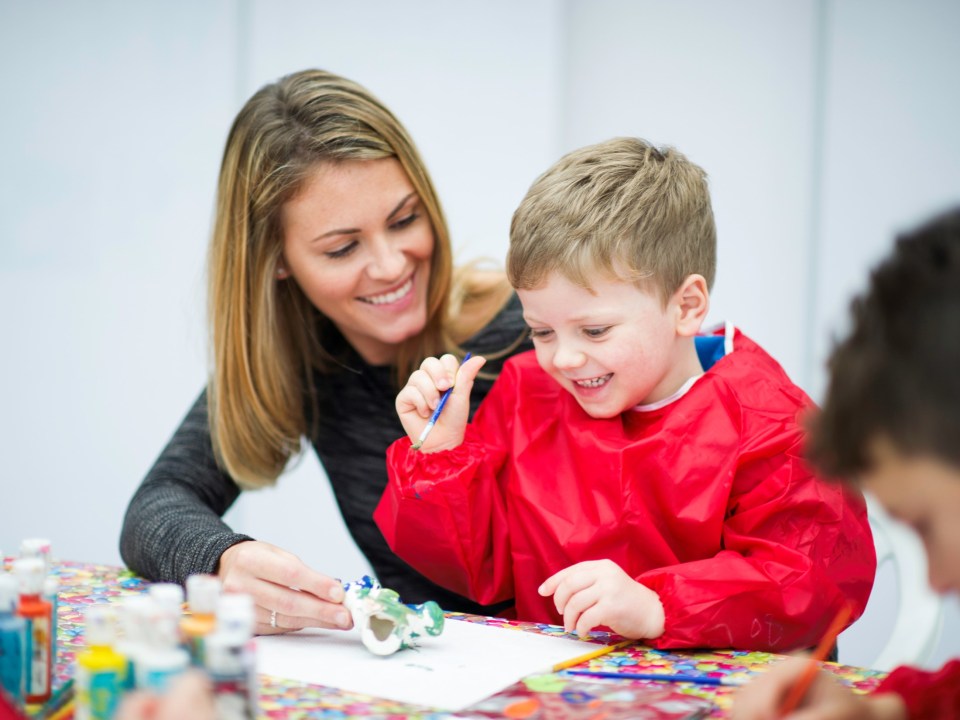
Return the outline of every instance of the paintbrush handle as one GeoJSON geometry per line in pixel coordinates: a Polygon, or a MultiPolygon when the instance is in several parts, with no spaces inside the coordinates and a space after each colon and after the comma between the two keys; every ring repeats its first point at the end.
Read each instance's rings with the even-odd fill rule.
{"type": "Polygon", "coordinates": [[[606,671],[576,670],[565,670],[564,674],[569,675],[626,680],[636,680],[670,682],[682,682],[716,686],[738,686],[742,684],[738,681],[715,677],[679,674],[638,673],[606,671]]]}
{"type": "MultiPolygon", "coordinates": [[[[443,393],[439,402],[426,426],[422,430],[416,442],[412,444],[411,448],[417,450],[421,447],[438,420],[443,409],[454,389],[455,384],[443,393]]],[[[471,358],[472,352],[467,352],[461,364],[461,365],[471,358]]]]}

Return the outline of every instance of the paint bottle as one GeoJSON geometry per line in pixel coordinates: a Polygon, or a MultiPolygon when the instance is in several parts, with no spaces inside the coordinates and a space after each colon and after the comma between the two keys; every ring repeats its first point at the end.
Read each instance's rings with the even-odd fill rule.
{"type": "Polygon", "coordinates": [[[24,655],[26,624],[24,620],[15,613],[19,600],[19,591],[16,579],[7,573],[0,573],[0,686],[17,706],[23,702],[24,662],[24,655]]]}
{"type": "Polygon", "coordinates": [[[221,594],[221,581],[217,576],[208,574],[200,574],[187,577],[186,590],[189,614],[180,620],[180,631],[186,648],[190,654],[192,663],[197,666],[204,666],[204,639],[213,632],[216,626],[217,604],[221,594]]]}
{"type": "Polygon", "coordinates": [[[116,617],[108,606],[92,606],[85,611],[85,629],[86,649],[76,655],[76,720],[110,720],[118,708],[122,693],[127,665],[126,659],[113,648],[116,638],[116,617]]]}
{"type": "MultiPolygon", "coordinates": [[[[179,621],[184,609],[184,590],[181,585],[174,583],[154,583],[149,586],[148,595],[162,610],[175,618],[177,645],[183,646],[183,640],[179,633],[179,621]]],[[[156,612],[155,608],[150,612],[156,612]]]]}
{"type": "Polygon", "coordinates": [[[145,641],[137,656],[135,663],[135,680],[137,688],[158,693],[165,692],[173,678],[181,674],[189,667],[190,659],[186,650],[179,646],[178,625],[180,617],[179,605],[174,612],[169,604],[161,604],[151,597],[151,605],[147,613],[147,623],[144,629],[145,641]]]}
{"type": "Polygon", "coordinates": [[[50,651],[50,634],[52,630],[52,605],[41,596],[46,572],[43,560],[38,558],[21,558],[14,562],[13,569],[19,584],[20,595],[17,614],[25,620],[26,640],[24,650],[24,666],[25,670],[24,699],[26,703],[43,703],[51,696],[52,664],[53,660],[50,651]]]}
{"type": "Polygon", "coordinates": [[[59,576],[51,574],[52,567],[52,545],[49,539],[43,538],[28,538],[21,541],[20,558],[38,558],[43,561],[47,575],[42,592],[42,596],[51,603],[52,608],[51,612],[52,622],[50,636],[50,650],[51,662],[55,667],[57,658],[57,642],[59,611],[58,595],[59,587],[59,576]]]}
{"type": "Polygon", "coordinates": [[[222,720],[255,720],[258,694],[256,679],[253,633],[254,627],[254,604],[251,596],[244,594],[225,594],[220,597],[216,611],[217,623],[216,630],[206,638],[204,664],[214,688],[217,719],[222,720]]]}
{"type": "Polygon", "coordinates": [[[117,651],[126,658],[127,666],[124,677],[124,690],[133,690],[136,686],[136,672],[137,660],[146,643],[146,629],[154,602],[148,595],[134,595],[123,599],[117,606],[119,630],[118,637],[115,647],[117,651]]]}

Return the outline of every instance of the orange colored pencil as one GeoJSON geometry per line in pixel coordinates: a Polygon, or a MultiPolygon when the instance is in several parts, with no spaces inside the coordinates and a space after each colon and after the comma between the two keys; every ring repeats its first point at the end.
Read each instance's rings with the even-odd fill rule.
{"type": "Polygon", "coordinates": [[[849,604],[844,603],[826,631],[799,680],[796,682],[780,707],[779,717],[783,717],[793,712],[797,707],[807,692],[817,673],[820,665],[826,658],[834,644],[838,635],[844,627],[851,614],[851,609],[849,604]]]}

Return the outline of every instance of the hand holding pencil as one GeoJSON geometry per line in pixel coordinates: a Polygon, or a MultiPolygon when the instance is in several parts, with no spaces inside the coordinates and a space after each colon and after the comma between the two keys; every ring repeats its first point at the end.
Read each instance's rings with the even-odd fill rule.
{"type": "Polygon", "coordinates": [[[450,354],[425,359],[418,370],[414,372],[396,398],[396,410],[406,433],[410,437],[414,449],[429,453],[456,447],[462,443],[469,416],[470,405],[469,401],[474,379],[486,361],[481,357],[471,357],[468,352],[462,364],[454,355],[450,354]]]}
{"type": "Polygon", "coordinates": [[[735,696],[731,717],[735,720],[776,720],[783,717],[793,720],[895,720],[907,720],[906,711],[899,696],[890,693],[874,696],[857,694],[841,684],[835,676],[823,670],[818,670],[799,705],[795,710],[784,716],[781,711],[784,700],[808,670],[810,659],[806,657],[793,657],[776,665],[738,690],[735,696]]]}
{"type": "Polygon", "coordinates": [[[792,718],[798,720],[852,720],[859,718],[878,720],[906,720],[906,710],[899,696],[888,694],[870,698],[856,695],[839,684],[835,678],[822,670],[820,666],[850,617],[850,606],[842,606],[811,657],[795,657],[777,666],[746,686],[737,694],[733,714],[734,720],[773,720],[779,718],[792,718]]]}

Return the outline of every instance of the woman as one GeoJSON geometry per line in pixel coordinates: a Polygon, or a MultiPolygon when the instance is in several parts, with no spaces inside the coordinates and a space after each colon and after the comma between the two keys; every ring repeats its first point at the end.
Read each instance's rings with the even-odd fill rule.
{"type": "MultiPolygon", "coordinates": [[[[129,503],[121,538],[121,555],[129,567],[149,579],[183,582],[188,574],[218,572],[226,590],[250,593],[257,601],[257,633],[271,633],[311,626],[348,628],[352,623],[338,582],[310,568],[285,550],[234,532],[220,518],[242,491],[273,484],[307,437],[323,463],[347,527],[383,585],[395,589],[407,603],[435,599],[445,609],[491,613],[429,582],[391,553],[371,517],[386,482],[384,455],[387,445],[403,434],[393,406],[398,386],[426,356],[471,351],[497,361],[528,347],[519,304],[502,274],[452,268],[450,239],[437,196],[413,143],[396,118],[363,87],[330,73],[308,69],[261,88],[242,108],[229,134],[220,173],[215,223],[209,256],[209,318],[214,365],[210,381],[129,503]]],[[[500,362],[473,393],[474,408],[486,394],[500,362]]]]}

